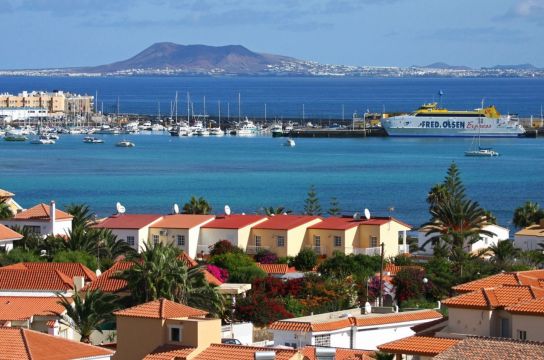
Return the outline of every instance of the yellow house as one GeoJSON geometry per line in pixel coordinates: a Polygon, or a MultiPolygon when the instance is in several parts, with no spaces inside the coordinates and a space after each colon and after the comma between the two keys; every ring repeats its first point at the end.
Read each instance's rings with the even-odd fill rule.
{"type": "Polygon", "coordinates": [[[355,219],[351,217],[331,217],[313,225],[308,228],[308,235],[305,240],[305,246],[311,247],[320,255],[332,256],[334,252],[338,251],[345,254],[357,254],[376,255],[380,254],[380,244],[384,242],[384,253],[386,257],[395,256],[401,253],[408,253],[408,248],[406,242],[406,231],[411,230],[410,226],[392,217],[379,217],[367,219],[355,219]]]}
{"type": "Polygon", "coordinates": [[[268,217],[268,220],[252,227],[249,243],[247,249],[249,253],[256,253],[261,249],[271,251],[280,257],[289,256],[296,256],[302,248],[307,234],[307,228],[322,221],[320,217],[314,216],[280,215],[268,217]]]}

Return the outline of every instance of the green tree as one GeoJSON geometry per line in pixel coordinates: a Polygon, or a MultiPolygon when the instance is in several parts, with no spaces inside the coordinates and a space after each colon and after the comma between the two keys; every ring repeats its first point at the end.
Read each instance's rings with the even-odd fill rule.
{"type": "Polygon", "coordinates": [[[238,252],[229,252],[210,257],[210,263],[219,267],[227,269],[229,273],[229,282],[236,283],[251,283],[254,279],[266,277],[266,273],[258,267],[251,257],[244,253],[238,252]]]}
{"type": "Polygon", "coordinates": [[[490,246],[487,250],[492,253],[491,261],[501,270],[505,270],[511,265],[515,258],[521,254],[521,250],[515,247],[512,241],[508,240],[504,240],[490,246]]]}
{"type": "Polygon", "coordinates": [[[342,280],[346,279],[348,277],[353,277],[358,281],[364,281],[380,270],[381,264],[381,258],[379,255],[371,256],[361,254],[355,255],[345,255],[342,253],[335,253],[333,256],[328,258],[318,266],[318,270],[324,277],[342,280]]]}
{"type": "Polygon", "coordinates": [[[529,201],[527,201],[523,206],[516,208],[513,217],[513,224],[518,228],[523,228],[531,225],[538,224],[539,220],[544,218],[544,209],[541,209],[538,203],[529,201]]]}
{"type": "Polygon", "coordinates": [[[15,248],[19,247],[25,250],[39,252],[41,249],[42,244],[43,246],[43,241],[42,237],[38,234],[32,231],[30,228],[26,227],[13,226],[12,229],[22,235],[24,235],[22,239],[15,242],[14,245],[15,248]]]}
{"type": "Polygon", "coordinates": [[[328,211],[326,212],[331,216],[339,216],[341,213],[341,211],[339,203],[336,197],[332,197],[330,201],[330,207],[328,211]]]}
{"type": "Polygon", "coordinates": [[[272,207],[264,208],[264,213],[268,216],[280,215],[284,214],[288,214],[292,213],[292,211],[282,206],[274,208],[275,207],[272,207]]]}
{"type": "Polygon", "coordinates": [[[82,251],[60,251],[55,254],[52,259],[52,262],[76,263],[80,263],[84,265],[90,269],[94,270],[98,268],[98,264],[96,256],[94,256],[86,252],[82,251]]]}
{"type": "Polygon", "coordinates": [[[212,211],[212,207],[210,205],[203,197],[199,197],[198,200],[195,196],[191,196],[190,200],[183,207],[183,209],[182,213],[185,214],[204,214],[204,215],[208,214],[212,211]]]}
{"type": "Polygon", "coordinates": [[[308,248],[304,248],[296,255],[293,261],[293,264],[297,270],[302,271],[311,271],[317,264],[317,255],[313,249],[308,248]]]}
{"type": "Polygon", "coordinates": [[[31,250],[27,250],[23,248],[14,248],[8,253],[0,254],[0,266],[4,266],[13,264],[21,262],[43,262],[47,260],[46,258],[42,257],[35,251],[31,250]]]}
{"type": "Polygon", "coordinates": [[[62,323],[72,328],[81,335],[81,342],[90,343],[90,335],[95,330],[102,333],[101,326],[114,321],[114,317],[113,312],[119,309],[118,299],[116,295],[109,293],[104,293],[100,290],[88,291],[84,294],[77,292],[73,295],[71,299],[59,294],[60,299],[57,303],[63,306],[65,314],[54,313],[61,318],[62,323]]]}
{"type": "Polygon", "coordinates": [[[210,250],[210,254],[212,257],[218,255],[220,255],[228,253],[244,253],[244,251],[240,248],[234,245],[228,240],[222,240],[217,242],[212,246],[210,250]]]}
{"type": "Polygon", "coordinates": [[[375,353],[375,359],[378,360],[394,360],[395,358],[395,354],[386,353],[384,352],[379,351],[375,353]]]}
{"type": "Polygon", "coordinates": [[[91,210],[88,205],[84,204],[69,204],[65,209],[66,212],[73,216],[72,223],[72,228],[86,228],[95,221],[95,214],[91,210]]]}
{"type": "Polygon", "coordinates": [[[307,194],[307,198],[305,200],[304,209],[304,213],[307,215],[317,216],[321,215],[322,212],[319,200],[314,185],[311,185],[307,194]]]}
{"type": "Polygon", "coordinates": [[[1,200],[0,203],[0,220],[7,219],[11,218],[13,216],[13,212],[11,210],[9,206],[5,201],[6,200],[1,200]]]}
{"type": "Polygon", "coordinates": [[[114,262],[121,256],[127,256],[134,253],[135,251],[128,243],[123,240],[117,238],[117,236],[113,234],[111,230],[107,229],[98,229],[98,240],[97,244],[99,257],[102,264],[108,264],[110,265],[114,262]]]}

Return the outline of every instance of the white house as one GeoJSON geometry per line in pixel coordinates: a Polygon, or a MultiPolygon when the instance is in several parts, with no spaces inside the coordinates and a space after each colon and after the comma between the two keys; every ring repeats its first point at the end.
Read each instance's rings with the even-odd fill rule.
{"type": "Polygon", "coordinates": [[[544,250],[539,244],[544,244],[544,219],[541,219],[539,224],[532,225],[525,228],[515,233],[514,245],[519,248],[523,250],[544,250]]]}
{"type": "Polygon", "coordinates": [[[265,216],[261,215],[244,215],[234,214],[232,215],[224,215],[218,216],[212,221],[201,227],[198,249],[198,253],[202,252],[206,253],[209,251],[209,247],[222,240],[227,240],[233,244],[245,250],[248,244],[249,239],[252,227],[269,219],[265,216]]]}
{"type": "MultiPolygon", "coordinates": [[[[485,249],[493,245],[497,245],[499,241],[501,241],[509,239],[510,233],[509,229],[497,225],[491,224],[483,227],[483,230],[488,231],[494,234],[493,236],[484,235],[480,235],[480,239],[471,245],[467,245],[466,250],[467,252],[476,253],[480,250],[485,249]]],[[[424,248],[415,254],[432,255],[434,252],[432,242],[426,242],[436,236],[436,234],[432,234],[426,235],[427,231],[425,228],[420,228],[417,232],[418,244],[418,248],[424,248]]]]}
{"type": "Polygon", "coordinates": [[[4,225],[0,224],[0,249],[6,252],[12,251],[13,247],[13,242],[19,240],[23,238],[23,235],[20,234],[11,229],[4,225]]]}
{"type": "Polygon", "coordinates": [[[441,314],[434,310],[423,310],[395,313],[377,314],[379,313],[361,314],[361,309],[353,309],[351,310],[335,312],[277,321],[270,325],[269,330],[273,334],[275,346],[288,346],[298,348],[306,346],[331,347],[339,347],[355,349],[376,350],[378,345],[413,335],[415,333],[410,327],[443,318],[441,314]]]}
{"type": "Polygon", "coordinates": [[[54,201],[51,201],[51,205],[41,203],[31,208],[18,213],[9,219],[0,220],[1,224],[11,227],[21,227],[37,234],[45,236],[50,235],[57,235],[64,236],[70,232],[72,228],[72,222],[73,216],[63,211],[56,209],[56,205],[54,201]]]}
{"type": "Polygon", "coordinates": [[[143,250],[144,246],[148,241],[149,237],[149,228],[154,224],[163,218],[161,215],[141,214],[116,214],[105,219],[93,227],[98,228],[108,229],[120,239],[124,240],[132,247],[139,252],[143,250]]]}

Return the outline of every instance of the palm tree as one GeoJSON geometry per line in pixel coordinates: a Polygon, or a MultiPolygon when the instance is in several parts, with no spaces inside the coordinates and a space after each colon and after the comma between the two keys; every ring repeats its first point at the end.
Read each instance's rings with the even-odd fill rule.
{"type": "Polygon", "coordinates": [[[200,268],[188,269],[184,261],[179,258],[179,249],[170,244],[158,243],[154,245],[146,244],[142,253],[134,255],[128,258],[132,265],[129,269],[117,275],[117,277],[127,281],[134,303],[142,303],[158,299],[162,297],[188,305],[203,308],[214,314],[222,313],[223,299],[216,289],[207,283],[200,268]]]}
{"type": "Polygon", "coordinates": [[[190,200],[183,206],[183,210],[182,213],[185,214],[201,214],[205,215],[211,213],[212,209],[208,202],[202,197],[196,198],[195,196],[191,196],[190,200]]]}
{"type": "Polygon", "coordinates": [[[285,208],[286,207],[281,206],[276,208],[272,207],[264,208],[264,211],[267,216],[280,215],[285,213],[286,214],[292,213],[292,211],[285,208]]]}
{"type": "Polygon", "coordinates": [[[514,213],[513,220],[513,224],[519,228],[523,228],[538,223],[540,219],[544,218],[544,210],[540,208],[539,204],[535,202],[528,201],[522,206],[517,208],[514,213]]]}
{"type": "Polygon", "coordinates": [[[511,263],[516,257],[520,255],[521,250],[515,247],[512,241],[508,240],[504,240],[490,246],[487,250],[493,254],[490,260],[502,269],[511,263]]]}
{"type": "Polygon", "coordinates": [[[81,342],[90,343],[90,335],[95,330],[102,333],[101,326],[110,322],[114,321],[114,317],[113,312],[119,309],[118,298],[115,294],[105,293],[100,290],[87,291],[84,296],[77,292],[73,295],[71,299],[60,294],[57,296],[61,299],[57,302],[64,307],[65,314],[55,312],[54,314],[60,317],[62,323],[73,328],[77,332],[81,335],[81,342]]]}
{"type": "Polygon", "coordinates": [[[0,203],[0,220],[7,219],[11,218],[13,215],[13,213],[10,207],[5,201],[6,200],[1,200],[0,203]]]}
{"type": "Polygon", "coordinates": [[[65,242],[65,246],[66,250],[77,251],[81,251],[86,252],[90,254],[96,254],[96,250],[99,242],[100,229],[86,229],[86,227],[80,226],[76,226],[69,230],[67,234],[67,238],[65,242]]]}
{"type": "Polygon", "coordinates": [[[105,258],[114,261],[119,257],[123,255],[129,255],[135,251],[128,243],[120,239],[118,239],[116,235],[114,235],[110,229],[98,229],[98,251],[100,258],[105,258]]]}
{"type": "Polygon", "coordinates": [[[90,209],[88,205],[84,204],[69,204],[65,209],[65,211],[73,216],[72,225],[73,228],[80,227],[85,228],[94,221],[95,215],[90,209]]]}

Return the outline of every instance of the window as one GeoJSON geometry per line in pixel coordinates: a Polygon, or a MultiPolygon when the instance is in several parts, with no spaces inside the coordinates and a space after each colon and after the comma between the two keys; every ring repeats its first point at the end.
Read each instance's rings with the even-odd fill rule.
{"type": "Polygon", "coordinates": [[[170,341],[177,342],[181,342],[182,338],[182,334],[181,329],[180,327],[171,327],[170,330],[170,341]]]}
{"type": "Polygon", "coordinates": [[[134,246],[135,244],[135,240],[134,236],[127,236],[127,242],[130,246],[134,246]]]}
{"type": "Polygon", "coordinates": [[[297,349],[297,345],[298,344],[294,343],[285,342],[285,346],[290,347],[294,348],[292,349],[297,349]]]}
{"type": "Polygon", "coordinates": [[[342,238],[339,236],[334,236],[334,246],[337,247],[341,247],[342,245],[342,238]]]}
{"type": "Polygon", "coordinates": [[[256,247],[260,247],[261,245],[261,236],[255,236],[255,245],[256,247]]]}
{"type": "Polygon", "coordinates": [[[30,233],[35,234],[41,234],[41,227],[39,226],[32,226],[26,225],[22,228],[30,233]]]}
{"type": "Polygon", "coordinates": [[[284,236],[277,236],[277,247],[285,247],[285,240],[284,236]]]}
{"type": "Polygon", "coordinates": [[[524,330],[517,330],[517,338],[520,340],[527,340],[527,332],[524,330]]]}
{"type": "Polygon", "coordinates": [[[500,320],[500,337],[511,337],[510,324],[509,320],[510,319],[502,318],[500,320]]]}
{"type": "Polygon", "coordinates": [[[314,246],[316,247],[320,247],[320,236],[318,236],[314,235],[314,246]]]}
{"type": "Polygon", "coordinates": [[[177,245],[180,246],[185,246],[185,236],[183,235],[177,235],[177,245]]]}
{"type": "Polygon", "coordinates": [[[370,247],[374,247],[372,248],[378,247],[378,241],[376,236],[370,236],[370,247]]]}
{"type": "Polygon", "coordinates": [[[314,345],[318,347],[330,347],[330,334],[326,334],[328,335],[316,335],[314,339],[315,339],[315,341],[314,345]]]}
{"type": "Polygon", "coordinates": [[[152,237],[153,243],[154,245],[158,244],[159,240],[159,235],[153,235],[152,237]]]}

